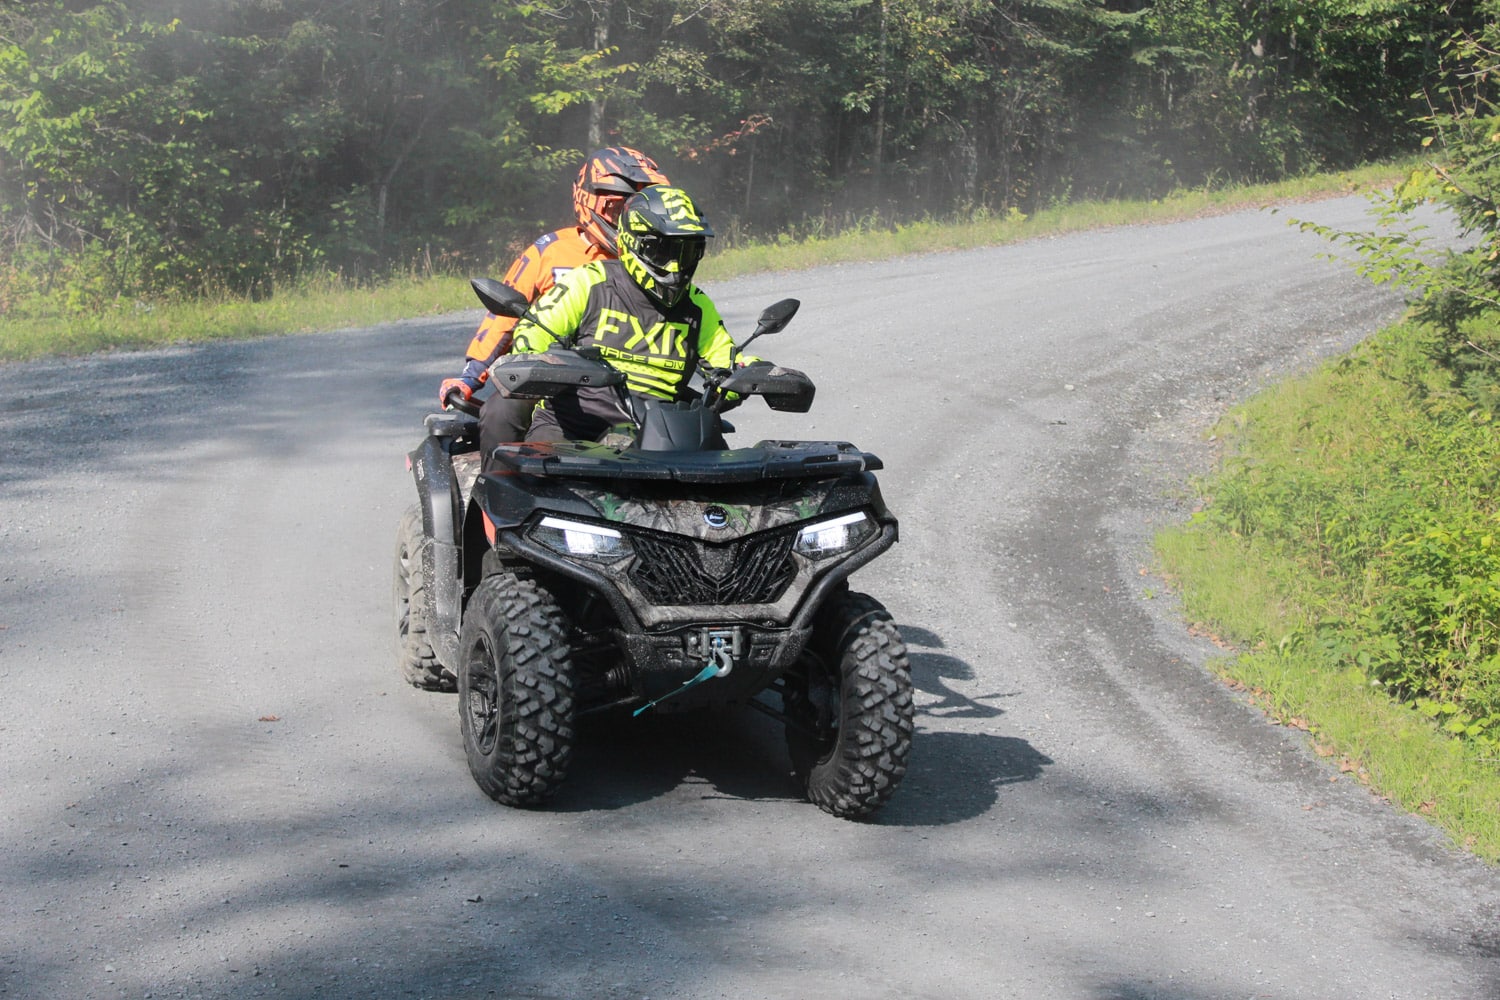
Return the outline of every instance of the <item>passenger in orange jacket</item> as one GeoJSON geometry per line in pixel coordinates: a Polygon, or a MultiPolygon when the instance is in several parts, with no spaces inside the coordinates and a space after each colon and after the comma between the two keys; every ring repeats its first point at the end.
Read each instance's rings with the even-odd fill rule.
{"type": "MultiPolygon", "coordinates": [[[[590,155],[580,169],[572,191],[577,224],[542,235],[515,260],[502,280],[534,301],[553,287],[559,276],[577,266],[616,256],[616,226],[624,200],[642,189],[669,181],[653,160],[633,148],[618,146],[599,149],[590,155]]],[[[467,400],[484,384],[493,361],[511,351],[514,319],[487,313],[471,341],[463,374],[440,383],[439,402],[446,407],[450,393],[457,393],[467,400]]],[[[493,391],[480,409],[480,452],[487,457],[496,444],[524,439],[536,400],[506,398],[493,391]]]]}

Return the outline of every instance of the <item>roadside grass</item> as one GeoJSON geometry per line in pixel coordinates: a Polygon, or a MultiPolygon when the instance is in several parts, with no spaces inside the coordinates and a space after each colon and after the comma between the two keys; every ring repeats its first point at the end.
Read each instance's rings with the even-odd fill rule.
{"type": "MultiPolygon", "coordinates": [[[[1492,862],[1500,861],[1500,747],[1491,738],[1456,739],[1420,710],[1423,700],[1386,683],[1368,653],[1383,641],[1369,611],[1400,582],[1408,595],[1454,584],[1438,579],[1391,580],[1393,552],[1423,524],[1462,524],[1469,516],[1493,517],[1500,450],[1488,420],[1468,420],[1423,352],[1424,331],[1413,324],[1399,324],[1313,373],[1271,388],[1225,416],[1213,432],[1224,450],[1218,468],[1199,484],[1204,509],[1187,523],[1164,530],[1155,538],[1158,568],[1178,592],[1186,619],[1234,651],[1209,668],[1260,706],[1272,721],[1307,731],[1310,748],[1338,764],[1333,780],[1359,780],[1377,795],[1432,821],[1463,847],[1492,862]]],[[[1468,582],[1494,593],[1500,579],[1468,582]]]]}
{"type": "MultiPolygon", "coordinates": [[[[373,286],[354,286],[333,276],[311,279],[258,301],[227,299],[155,304],[124,299],[101,311],[83,313],[57,308],[32,309],[33,315],[0,317],[0,362],[154,347],[177,343],[250,338],[334,330],[479,308],[463,274],[405,273],[373,286]]],[[[892,227],[873,220],[830,236],[811,232],[763,243],[728,241],[705,260],[698,273],[704,283],[760,272],[796,270],[829,264],[883,259],[899,255],[987,246],[1110,226],[1162,222],[1283,202],[1334,196],[1388,184],[1406,169],[1402,164],[1381,164],[1342,173],[1307,176],[1273,184],[1184,191],[1154,201],[1093,201],[1062,205],[1029,216],[1013,213],[958,223],[922,222],[892,227]]],[[[500,261],[483,270],[492,277],[503,273],[509,261],[500,261]]]]}
{"type": "Polygon", "coordinates": [[[19,319],[0,319],[0,362],[31,360],[48,356],[75,356],[111,350],[152,348],[177,343],[236,340],[368,326],[400,319],[478,308],[465,280],[455,276],[405,276],[371,289],[329,280],[311,282],[258,301],[230,299],[154,304],[129,302],[99,313],[46,315],[19,319]]]}
{"type": "Polygon", "coordinates": [[[1085,201],[1054,206],[1030,215],[1014,212],[960,223],[918,222],[895,227],[878,225],[878,220],[828,237],[813,233],[787,237],[781,241],[733,246],[706,258],[699,271],[705,281],[776,270],[796,270],[831,264],[885,259],[901,255],[1003,245],[1036,238],[1123,225],[1158,223],[1361,192],[1388,185],[1411,168],[1416,161],[1372,165],[1347,172],[1312,175],[1269,184],[1206,189],[1181,190],[1166,197],[1148,201],[1085,201]]]}

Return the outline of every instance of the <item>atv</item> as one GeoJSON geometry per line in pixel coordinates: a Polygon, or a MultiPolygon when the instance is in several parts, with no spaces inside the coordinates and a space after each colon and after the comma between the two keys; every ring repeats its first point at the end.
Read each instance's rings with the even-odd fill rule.
{"type": "MultiPolygon", "coordinates": [[[[679,401],[635,401],[618,389],[632,418],[599,440],[503,444],[481,457],[475,413],[452,407],[425,418],[426,438],[407,458],[418,496],[400,522],[395,562],[395,603],[399,665],[407,681],[420,688],[458,691],[461,736],[472,775],[483,791],[504,805],[533,806],[545,801],[565,779],[580,718],[593,713],[667,712],[746,704],[781,721],[794,774],[807,798],[832,816],[862,818],[886,803],[905,773],[913,729],[913,700],[908,653],[892,617],[878,601],[849,589],[848,578],[897,541],[897,519],[886,509],[874,474],[883,463],[846,442],[765,440],[745,449],[727,447],[725,409],[758,395],[774,410],[807,412],[816,390],[805,374],[762,362],[730,371],[700,370],[702,389],[679,401]]],[[[594,355],[555,347],[542,354],[507,355],[494,367],[491,383],[513,396],[545,398],[582,386],[621,386],[624,376],[594,355]]],[[[523,296],[497,281],[476,278],[471,285],[495,314],[521,317],[528,306],[523,296]]],[[[784,329],[799,304],[790,298],[765,309],[750,340],[784,329]]]]}

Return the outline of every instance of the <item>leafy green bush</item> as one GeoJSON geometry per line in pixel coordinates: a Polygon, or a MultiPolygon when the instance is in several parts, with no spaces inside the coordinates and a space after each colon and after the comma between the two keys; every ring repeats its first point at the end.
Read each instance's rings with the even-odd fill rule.
{"type": "Polygon", "coordinates": [[[1500,676],[1500,481],[1500,446],[1489,411],[1468,401],[1433,360],[1432,346],[1442,335],[1428,326],[1410,323],[1385,331],[1339,361],[1259,395],[1218,424],[1227,459],[1204,485],[1208,503],[1190,522],[1158,535],[1155,548],[1163,570],[1180,585],[1184,611],[1207,631],[1233,644],[1235,653],[1213,667],[1284,724],[1307,728],[1317,754],[1338,757],[1340,770],[1447,829],[1456,841],[1490,859],[1500,859],[1500,676]]]}
{"type": "Polygon", "coordinates": [[[1470,510],[1426,515],[1425,524],[1396,541],[1382,559],[1372,564],[1369,576],[1370,601],[1361,610],[1353,628],[1373,640],[1361,649],[1360,664],[1369,674],[1431,716],[1441,718],[1448,732],[1493,743],[1500,742],[1500,514],[1470,510]]]}

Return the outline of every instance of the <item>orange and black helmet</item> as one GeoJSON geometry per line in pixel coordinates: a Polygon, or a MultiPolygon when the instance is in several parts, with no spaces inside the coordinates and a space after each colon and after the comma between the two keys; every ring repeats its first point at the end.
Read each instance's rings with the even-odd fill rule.
{"type": "Polygon", "coordinates": [[[616,227],[621,208],[626,198],[648,186],[670,183],[653,159],[632,148],[614,145],[591,153],[580,169],[573,190],[575,213],[580,227],[590,240],[603,249],[613,252],[617,236],[616,227]]]}

